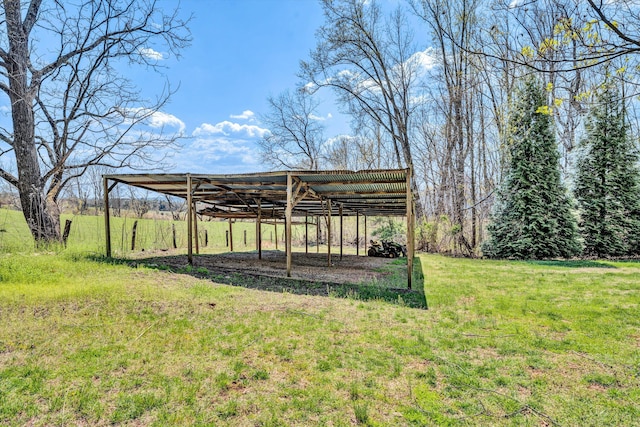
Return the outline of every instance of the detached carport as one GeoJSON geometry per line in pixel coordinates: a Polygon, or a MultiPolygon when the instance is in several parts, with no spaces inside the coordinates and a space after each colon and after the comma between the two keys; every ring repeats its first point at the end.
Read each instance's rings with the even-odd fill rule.
{"type": "MultiPolygon", "coordinates": [[[[197,214],[229,219],[256,219],[257,255],[261,258],[261,224],[265,221],[285,220],[286,275],[290,278],[292,269],[291,240],[293,219],[304,217],[305,229],[309,224],[309,218],[315,218],[316,228],[320,217],[325,218],[327,225],[328,242],[327,265],[331,267],[331,217],[337,212],[340,218],[340,250],[342,256],[342,217],[347,216],[366,217],[375,216],[407,217],[407,285],[411,290],[414,252],[414,196],[411,190],[412,169],[389,169],[384,170],[344,171],[287,171],[241,174],[214,175],[210,174],[117,174],[103,175],[105,214],[106,256],[111,257],[111,243],[109,201],[109,192],[119,183],[185,199],[187,208],[187,246],[189,263],[193,262],[194,233],[197,234],[197,214]]],[[[356,220],[356,231],[359,240],[359,220],[356,220]]]]}

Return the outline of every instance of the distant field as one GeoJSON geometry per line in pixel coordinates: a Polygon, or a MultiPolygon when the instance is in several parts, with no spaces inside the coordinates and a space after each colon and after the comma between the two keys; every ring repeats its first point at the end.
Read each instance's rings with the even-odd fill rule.
{"type": "Polygon", "coordinates": [[[429,310],[410,308],[399,301],[364,298],[357,293],[324,297],[265,291],[225,285],[184,272],[170,272],[102,258],[101,217],[74,218],[75,228],[68,248],[35,251],[19,214],[0,209],[0,274],[0,425],[226,425],[230,426],[323,425],[558,425],[567,426],[640,425],[640,262],[513,262],[455,259],[432,255],[419,255],[429,310]]]}
{"type": "MultiPolygon", "coordinates": [[[[111,216],[112,251],[114,256],[124,256],[131,253],[132,231],[134,223],[138,221],[135,244],[135,252],[173,248],[173,229],[175,226],[177,247],[186,250],[187,242],[187,229],[185,221],[176,221],[157,219],[138,219],[132,216],[120,217],[111,216]]],[[[72,220],[71,232],[68,241],[68,251],[75,251],[105,253],[104,217],[93,215],[62,215],[61,222],[63,226],[66,219],[72,220]]],[[[21,212],[12,210],[0,209],[0,231],[0,248],[0,252],[16,252],[33,250],[33,243],[21,212]]],[[[228,221],[211,220],[198,221],[199,246],[203,253],[214,253],[229,250],[226,235],[229,229],[228,221]],[[207,233],[207,243],[205,247],[205,229],[207,233]]],[[[236,221],[233,225],[233,239],[234,249],[238,251],[246,251],[255,249],[255,221],[236,221]]],[[[284,247],[284,228],[282,224],[278,224],[277,228],[270,224],[262,224],[263,249],[276,249],[276,233],[279,237],[279,250],[284,247]]],[[[292,235],[294,243],[304,249],[304,234],[305,230],[303,225],[294,225],[292,235]]],[[[351,228],[345,233],[344,246],[345,252],[355,253],[355,247],[347,245],[347,239],[353,239],[354,232],[351,228]]],[[[309,243],[315,251],[315,227],[309,226],[309,243]]],[[[334,237],[333,252],[338,246],[338,238],[334,237]]],[[[321,245],[321,250],[326,252],[326,245],[321,245]]]]}

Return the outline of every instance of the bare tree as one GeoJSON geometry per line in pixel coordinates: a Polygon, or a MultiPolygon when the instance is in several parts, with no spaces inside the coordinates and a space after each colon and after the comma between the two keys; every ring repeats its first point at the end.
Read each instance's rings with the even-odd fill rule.
{"type": "MultiPolygon", "coordinates": [[[[375,0],[368,2],[357,0],[322,0],[326,23],[317,32],[318,41],[316,49],[312,51],[310,60],[301,62],[301,77],[308,82],[307,87],[312,90],[324,87],[334,88],[339,100],[355,117],[364,114],[383,129],[390,136],[394,149],[395,160],[398,166],[414,167],[410,139],[410,120],[415,105],[413,100],[416,96],[418,71],[420,64],[413,41],[413,36],[404,14],[400,8],[387,17],[375,0]]],[[[418,216],[423,212],[418,203],[418,216]]]]}
{"type": "MultiPolygon", "coordinates": [[[[421,0],[413,3],[414,10],[431,28],[440,66],[436,74],[439,91],[439,115],[443,120],[440,135],[443,139],[444,149],[440,171],[442,181],[438,191],[448,192],[446,198],[450,200],[447,209],[455,228],[451,230],[455,235],[456,250],[471,254],[475,248],[477,240],[477,212],[475,208],[477,192],[475,149],[478,106],[476,94],[480,83],[474,58],[467,51],[468,46],[474,42],[474,29],[479,26],[478,0],[459,0],[452,2],[441,0],[421,0]],[[471,234],[466,230],[467,224],[466,206],[471,205],[471,234]]],[[[428,143],[433,134],[424,125],[422,133],[428,143]]],[[[437,216],[441,215],[446,207],[442,205],[436,205],[437,216]]],[[[446,199],[442,195],[438,195],[439,204],[446,199]]]]}
{"type": "Polygon", "coordinates": [[[318,103],[305,89],[299,89],[292,93],[288,90],[275,97],[268,97],[269,112],[260,118],[269,130],[268,134],[257,143],[264,155],[264,160],[274,167],[295,168],[310,170],[318,170],[320,149],[323,142],[324,127],[321,118],[317,114],[318,103]]]}
{"type": "MultiPolygon", "coordinates": [[[[604,1],[586,0],[592,12],[599,19],[595,23],[599,24],[600,29],[606,30],[608,34],[600,40],[603,49],[599,52],[600,56],[603,60],[609,60],[617,57],[640,53],[640,9],[636,1],[604,1]]],[[[596,57],[593,59],[600,59],[596,57]]]]}
{"type": "Polygon", "coordinates": [[[34,238],[38,241],[60,240],[58,197],[70,180],[82,175],[92,166],[126,167],[135,168],[145,164],[155,151],[150,149],[172,144],[178,135],[141,126],[164,106],[171,92],[169,86],[153,101],[144,100],[132,82],[118,72],[118,65],[140,65],[152,70],[159,68],[157,48],[176,54],[190,42],[190,35],[185,23],[174,10],[165,14],[153,0],[85,0],[71,3],[54,1],[31,0],[27,5],[18,0],[4,0],[0,12],[2,23],[0,30],[0,89],[10,100],[12,129],[0,129],[0,155],[12,154],[15,159],[17,175],[0,168],[0,177],[18,189],[23,212],[34,238]],[[57,48],[52,52],[51,43],[57,43],[57,48]]]}
{"type": "Polygon", "coordinates": [[[139,190],[130,186],[126,188],[128,188],[129,198],[129,207],[136,217],[141,219],[148,212],[152,209],[153,202],[150,198],[149,191],[145,190],[139,190]]]}
{"type": "Polygon", "coordinates": [[[330,166],[335,169],[354,170],[373,169],[379,167],[379,160],[380,156],[376,151],[376,142],[372,139],[362,136],[341,135],[331,139],[325,144],[324,157],[330,166]]]}
{"type": "Polygon", "coordinates": [[[184,219],[184,215],[186,215],[186,200],[181,198],[165,195],[165,202],[161,202],[160,206],[171,212],[172,218],[175,221],[179,221],[184,219]]]}

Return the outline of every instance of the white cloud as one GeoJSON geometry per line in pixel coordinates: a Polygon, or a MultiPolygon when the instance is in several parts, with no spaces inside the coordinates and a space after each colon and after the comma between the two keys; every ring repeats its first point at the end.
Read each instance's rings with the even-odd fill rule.
{"type": "MultiPolygon", "coordinates": [[[[396,77],[406,73],[406,69],[414,72],[419,76],[424,76],[432,69],[438,65],[437,57],[434,48],[430,47],[424,50],[416,52],[409,57],[404,63],[398,63],[391,68],[391,75],[396,77]]],[[[351,69],[342,69],[333,77],[328,77],[323,84],[330,84],[335,80],[342,82],[347,82],[359,91],[371,91],[375,93],[381,90],[379,85],[375,80],[368,78],[363,74],[351,69]]]]}
{"type": "Polygon", "coordinates": [[[419,51],[415,53],[410,57],[409,61],[415,63],[419,68],[421,72],[429,71],[437,65],[437,61],[435,53],[433,48],[429,47],[423,51],[419,51]]]}
{"type": "Polygon", "coordinates": [[[331,119],[332,117],[331,113],[328,113],[326,117],[322,116],[318,116],[313,114],[309,114],[308,117],[309,119],[319,121],[324,121],[328,119],[331,119]]]}
{"type": "Polygon", "coordinates": [[[242,114],[236,115],[230,115],[230,118],[234,119],[238,119],[251,120],[255,115],[255,113],[250,110],[246,110],[241,113],[242,114]]]}
{"type": "Polygon", "coordinates": [[[259,151],[255,145],[249,140],[239,139],[222,136],[218,137],[214,137],[196,138],[183,152],[181,157],[186,158],[198,158],[197,168],[190,167],[189,170],[198,170],[209,173],[221,173],[222,169],[226,173],[231,173],[246,172],[254,170],[256,165],[260,164],[261,160],[261,156],[259,151]]]}
{"type": "Polygon", "coordinates": [[[124,123],[130,124],[134,123],[147,125],[152,128],[159,128],[168,127],[177,128],[179,134],[183,135],[186,127],[184,122],[174,115],[158,111],[143,107],[136,107],[134,108],[124,108],[121,111],[124,116],[124,123]]]}
{"type": "Polygon", "coordinates": [[[139,48],[139,53],[145,57],[152,60],[159,61],[164,59],[164,55],[160,52],[153,50],[155,49],[149,48],[139,48]]]}
{"type": "Polygon", "coordinates": [[[208,123],[204,123],[196,128],[191,135],[198,137],[199,136],[214,135],[221,134],[227,136],[234,134],[243,135],[250,138],[263,137],[269,133],[268,129],[262,128],[256,125],[241,124],[228,121],[224,121],[213,125],[208,123]]]}
{"type": "Polygon", "coordinates": [[[181,120],[175,116],[167,113],[156,111],[149,116],[149,125],[153,128],[160,128],[166,126],[176,127],[179,129],[179,133],[184,133],[185,127],[185,123],[181,120]]]}
{"type": "Polygon", "coordinates": [[[341,134],[334,137],[327,139],[324,143],[325,146],[330,147],[337,143],[339,143],[343,141],[360,141],[361,137],[360,136],[356,136],[345,134],[341,134]]]}
{"type": "Polygon", "coordinates": [[[222,137],[220,138],[197,138],[191,146],[198,149],[205,155],[217,154],[232,155],[246,152],[248,148],[243,141],[240,141],[222,137]]]}
{"type": "Polygon", "coordinates": [[[317,89],[317,85],[316,84],[312,82],[309,82],[303,86],[302,90],[307,93],[312,93],[317,89]]]}

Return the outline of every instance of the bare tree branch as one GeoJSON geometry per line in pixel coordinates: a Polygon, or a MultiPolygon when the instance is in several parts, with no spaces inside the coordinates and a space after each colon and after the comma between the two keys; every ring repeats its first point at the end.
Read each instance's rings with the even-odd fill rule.
{"type": "Polygon", "coordinates": [[[50,240],[59,238],[59,212],[55,203],[64,187],[95,166],[142,168],[153,158],[155,167],[161,167],[162,156],[157,154],[163,148],[171,147],[181,135],[176,131],[152,128],[150,119],[164,107],[173,92],[168,84],[155,100],[144,99],[130,80],[116,70],[119,63],[141,64],[151,71],[162,69],[162,65],[152,49],[160,46],[175,55],[190,42],[188,19],[182,20],[176,10],[164,13],[154,0],[82,0],[74,3],[60,2],[44,3],[40,0],[31,0],[27,8],[18,0],[4,0],[0,10],[6,29],[0,41],[9,50],[0,52],[0,89],[8,95],[11,103],[13,129],[5,135],[0,132],[0,141],[13,146],[18,174],[17,180],[5,173],[0,177],[17,186],[26,219],[36,239],[50,240]],[[51,41],[58,42],[57,52],[52,53],[51,41]],[[47,47],[42,47],[39,40],[47,40],[47,47]]]}

